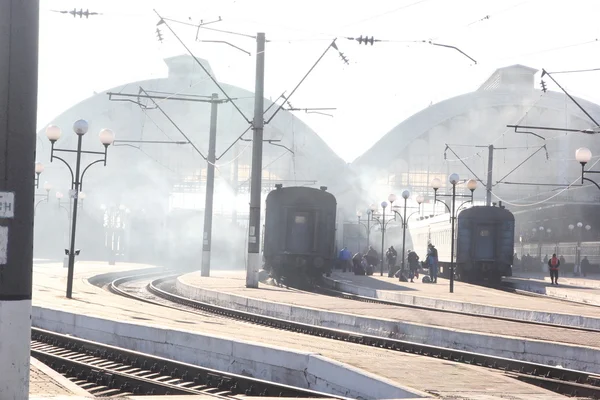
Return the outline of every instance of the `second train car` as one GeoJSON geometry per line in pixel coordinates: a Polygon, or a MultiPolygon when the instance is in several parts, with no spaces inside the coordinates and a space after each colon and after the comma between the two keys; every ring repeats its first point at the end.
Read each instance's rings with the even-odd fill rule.
{"type": "MultiPolygon", "coordinates": [[[[468,282],[480,282],[484,281],[497,282],[504,276],[511,276],[513,260],[515,219],[512,213],[502,206],[476,206],[462,211],[458,214],[456,223],[455,258],[455,274],[458,279],[468,282]]],[[[442,276],[449,276],[449,271],[451,256],[451,222],[448,214],[418,220],[409,224],[409,231],[414,249],[424,259],[427,252],[427,247],[430,242],[437,248],[440,267],[442,276]]]]}

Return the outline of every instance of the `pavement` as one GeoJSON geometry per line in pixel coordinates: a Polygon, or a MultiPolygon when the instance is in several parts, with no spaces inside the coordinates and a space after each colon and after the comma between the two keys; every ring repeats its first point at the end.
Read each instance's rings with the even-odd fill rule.
{"type": "MultiPolygon", "coordinates": [[[[277,303],[284,303],[298,306],[403,322],[429,326],[441,327],[490,335],[561,343],[595,348],[600,350],[600,335],[596,332],[575,331],[567,328],[546,326],[542,329],[537,325],[486,318],[482,316],[459,315],[450,313],[443,313],[433,310],[419,310],[391,305],[361,302],[333,297],[329,297],[292,289],[261,284],[258,290],[245,288],[245,275],[241,273],[222,274],[208,278],[200,276],[199,271],[183,275],[178,278],[179,284],[277,303]]],[[[438,279],[439,284],[401,283],[397,279],[360,276],[340,273],[331,275],[333,279],[346,279],[357,285],[384,288],[384,290],[403,290],[440,298],[459,299],[465,302],[483,300],[505,306],[521,306],[535,309],[538,305],[547,307],[545,299],[532,298],[499,291],[491,291],[487,288],[456,282],[454,294],[447,293],[448,287],[442,279],[438,279]]],[[[577,308],[578,316],[587,312],[600,316],[600,308],[585,306],[576,306],[568,305],[570,310],[577,308]]],[[[550,299],[549,302],[562,302],[550,299]]]]}
{"type": "MultiPolygon", "coordinates": [[[[152,305],[113,295],[89,283],[88,278],[100,273],[139,270],[149,266],[120,263],[110,267],[105,263],[78,263],[75,272],[73,299],[69,300],[64,297],[66,281],[66,271],[61,264],[47,264],[34,266],[34,287],[33,306],[51,308],[98,318],[117,319],[145,326],[165,327],[183,331],[198,331],[205,335],[212,335],[265,346],[273,346],[314,353],[435,397],[442,398],[484,400],[496,399],[529,400],[545,399],[550,400],[566,398],[543,389],[517,381],[497,371],[378,348],[374,348],[269,328],[212,316],[199,315],[152,305]]],[[[230,278],[213,278],[221,282],[233,280],[242,288],[243,280],[234,278],[235,273],[222,274],[230,278]]],[[[254,291],[263,293],[278,291],[285,294],[285,288],[254,291]]],[[[315,304],[324,299],[315,295],[315,304]]]]}

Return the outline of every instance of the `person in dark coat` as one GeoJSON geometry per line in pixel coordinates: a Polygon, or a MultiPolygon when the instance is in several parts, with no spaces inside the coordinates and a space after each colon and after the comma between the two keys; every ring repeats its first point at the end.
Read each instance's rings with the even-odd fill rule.
{"type": "Polygon", "coordinates": [[[580,265],[582,275],[585,277],[589,271],[590,267],[590,263],[586,255],[584,257],[581,261],[581,267],[580,265]]]}
{"type": "Polygon", "coordinates": [[[370,246],[365,256],[369,265],[376,266],[377,266],[379,259],[377,251],[370,246]]]}
{"type": "Polygon", "coordinates": [[[430,273],[431,283],[437,283],[438,265],[438,254],[437,250],[433,244],[429,243],[428,247],[428,251],[426,261],[426,265],[427,263],[430,273]]]}
{"type": "Polygon", "coordinates": [[[397,252],[392,245],[391,247],[387,250],[386,255],[389,270],[388,277],[393,277],[394,273],[396,272],[397,252]]]}
{"type": "Polygon", "coordinates": [[[558,257],[554,254],[553,254],[551,259],[548,261],[548,265],[552,284],[558,285],[558,281],[559,269],[561,262],[558,257]]]}
{"type": "Polygon", "coordinates": [[[414,283],[414,280],[415,276],[418,280],[418,278],[419,257],[416,252],[409,250],[408,253],[407,259],[409,267],[409,276],[410,282],[414,283]]]}

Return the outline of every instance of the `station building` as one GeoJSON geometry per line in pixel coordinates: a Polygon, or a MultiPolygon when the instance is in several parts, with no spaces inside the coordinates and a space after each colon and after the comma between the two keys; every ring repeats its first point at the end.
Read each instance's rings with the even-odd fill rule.
{"type": "MultiPolygon", "coordinates": [[[[583,239],[594,240],[600,238],[600,217],[597,212],[600,192],[595,186],[565,188],[557,185],[580,184],[581,166],[575,160],[575,150],[580,147],[589,147],[593,154],[600,156],[600,144],[595,136],[589,134],[521,128],[507,128],[507,125],[537,126],[586,130],[595,125],[583,111],[546,77],[544,81],[549,90],[542,92],[540,82],[534,81],[537,70],[523,65],[514,65],[496,70],[477,90],[434,104],[403,121],[350,165],[355,178],[354,187],[361,190],[353,207],[347,207],[344,228],[344,242],[352,247],[357,243],[366,243],[366,210],[374,204],[381,214],[381,202],[386,201],[390,192],[398,196],[397,205],[404,205],[400,193],[407,188],[411,193],[408,207],[416,207],[415,198],[418,193],[426,198],[420,215],[430,215],[444,212],[445,207],[439,203],[434,211],[431,181],[437,177],[444,183],[437,193],[446,194],[450,193],[449,174],[458,173],[461,179],[481,179],[474,196],[476,204],[484,204],[486,194],[485,183],[488,179],[489,146],[493,144],[492,202],[501,202],[517,216],[517,237],[524,241],[539,240],[539,227],[544,227],[544,241],[568,241],[574,233],[567,227],[580,221],[591,226],[583,239]],[[362,212],[362,224],[357,223],[356,211],[362,212]],[[533,228],[538,228],[538,233],[533,234],[533,228]]],[[[600,121],[600,106],[582,99],[575,99],[596,121],[600,121]]],[[[379,227],[376,222],[369,240],[379,252],[380,241],[379,227]]],[[[460,196],[469,194],[465,184],[458,184],[457,192],[460,196]]],[[[397,242],[402,237],[386,240],[386,247],[397,242]]],[[[599,159],[595,156],[589,166],[599,159]]]]}
{"type": "MultiPolygon", "coordinates": [[[[168,241],[166,232],[170,226],[183,226],[187,236],[175,238],[178,242],[187,242],[197,250],[201,250],[207,162],[201,156],[207,156],[211,106],[207,101],[214,92],[223,100],[224,95],[190,55],[167,58],[168,77],[128,83],[96,94],[69,109],[49,122],[62,128],[62,136],[55,147],[76,150],[77,138],[72,129],[73,122],[80,118],[89,121],[89,130],[83,139],[83,150],[100,152],[104,150],[97,133],[104,127],[115,131],[115,144],[109,147],[106,168],[102,163],[93,166],[86,172],[83,187],[85,198],[79,214],[77,241],[83,259],[103,259],[111,252],[126,254],[137,260],[155,260],[155,253],[164,253],[161,244],[168,241]],[[146,95],[164,98],[149,99],[146,95]]],[[[218,105],[213,236],[213,253],[235,253],[235,257],[225,258],[220,264],[233,266],[243,263],[247,233],[252,145],[252,132],[249,122],[241,116],[229,101],[218,105]]],[[[281,110],[264,129],[263,166],[263,198],[278,183],[285,185],[328,186],[333,192],[348,165],[331,150],[319,136],[289,111],[281,110]]],[[[36,256],[54,258],[66,248],[69,235],[69,193],[71,179],[69,171],[58,159],[50,163],[50,144],[43,128],[38,134],[37,159],[46,166],[41,176],[38,200],[44,200],[43,182],[47,181],[53,185],[49,201],[42,201],[36,208],[36,256]],[[55,196],[56,190],[64,195],[59,206],[55,196]]],[[[254,93],[221,82],[220,84],[249,121],[253,119],[254,93]]],[[[265,98],[266,119],[270,118],[278,106],[265,98]]],[[[102,155],[83,155],[81,169],[102,155]]],[[[64,158],[75,168],[75,156],[71,153],[54,153],[64,158]]],[[[213,77],[218,77],[206,60],[199,60],[213,77]]]]}

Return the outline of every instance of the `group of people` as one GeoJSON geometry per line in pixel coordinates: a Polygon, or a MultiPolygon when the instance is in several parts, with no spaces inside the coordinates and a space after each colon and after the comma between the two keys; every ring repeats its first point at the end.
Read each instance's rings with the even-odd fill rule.
{"type": "MultiPolygon", "coordinates": [[[[339,267],[343,272],[350,271],[372,274],[375,267],[379,262],[379,253],[370,245],[364,254],[359,252],[353,255],[345,246],[339,253],[338,260],[339,267]]],[[[410,280],[413,284],[415,278],[418,279],[419,275],[420,258],[416,252],[411,250],[407,250],[408,279],[403,275],[404,271],[398,269],[397,264],[398,254],[394,247],[390,246],[387,250],[385,255],[388,266],[388,277],[397,277],[401,281],[405,281],[410,280]]],[[[427,256],[424,263],[424,267],[429,269],[430,283],[437,283],[438,263],[438,257],[437,250],[431,242],[428,246],[427,256]]]]}

